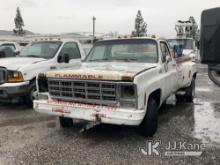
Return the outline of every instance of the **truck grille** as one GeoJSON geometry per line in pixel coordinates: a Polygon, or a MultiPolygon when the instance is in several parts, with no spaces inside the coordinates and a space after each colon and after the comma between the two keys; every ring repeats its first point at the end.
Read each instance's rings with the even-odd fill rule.
{"type": "Polygon", "coordinates": [[[2,68],[0,68],[0,84],[2,84],[6,82],[6,73],[7,73],[6,69],[2,68]]]}
{"type": "Polygon", "coordinates": [[[76,101],[88,103],[102,104],[111,103],[115,103],[117,99],[116,89],[117,87],[116,83],[110,82],[93,81],[73,80],[67,80],[49,79],[48,81],[49,93],[51,97],[52,98],[61,100],[66,101],[76,101]]]}

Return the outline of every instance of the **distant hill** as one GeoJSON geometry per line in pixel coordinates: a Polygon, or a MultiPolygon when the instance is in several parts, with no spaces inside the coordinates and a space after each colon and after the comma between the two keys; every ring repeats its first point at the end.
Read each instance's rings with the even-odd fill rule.
{"type": "MultiPolygon", "coordinates": [[[[13,31],[1,30],[0,31],[0,35],[14,35],[13,31]]],[[[26,30],[25,29],[25,34],[28,35],[33,35],[34,33],[30,31],[26,30]]]]}

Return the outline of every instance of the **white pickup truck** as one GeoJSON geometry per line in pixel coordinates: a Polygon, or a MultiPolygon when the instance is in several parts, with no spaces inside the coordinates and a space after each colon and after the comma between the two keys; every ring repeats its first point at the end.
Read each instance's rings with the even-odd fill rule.
{"type": "Polygon", "coordinates": [[[36,79],[37,73],[52,70],[80,66],[81,61],[84,57],[84,51],[81,46],[79,42],[74,40],[68,39],[46,39],[44,40],[36,41],[31,43],[27,46],[22,49],[20,53],[17,57],[7,58],[0,59],[0,101],[16,101],[21,98],[25,98],[25,99],[29,105],[33,105],[33,100],[36,96],[36,79]]]}
{"type": "Polygon", "coordinates": [[[71,69],[51,71],[44,73],[38,74],[38,89],[39,99],[34,101],[34,109],[39,112],[51,115],[59,116],[61,126],[68,127],[73,125],[73,119],[80,119],[84,120],[110,124],[123,125],[139,126],[142,133],[146,136],[151,136],[157,131],[158,115],[157,111],[170,95],[179,93],[187,101],[192,102],[195,92],[196,66],[194,62],[188,59],[174,59],[171,54],[168,44],[165,40],[152,38],[133,38],[131,39],[120,39],[100,41],[96,43],[83,63],[78,69],[71,69]]]}

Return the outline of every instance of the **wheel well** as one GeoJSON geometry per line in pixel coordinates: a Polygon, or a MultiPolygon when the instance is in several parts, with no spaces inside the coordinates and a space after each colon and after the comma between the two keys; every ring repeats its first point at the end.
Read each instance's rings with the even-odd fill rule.
{"type": "Polygon", "coordinates": [[[158,89],[156,90],[150,94],[148,101],[151,97],[152,98],[156,101],[157,106],[161,105],[160,104],[161,94],[161,89],[158,89]]]}

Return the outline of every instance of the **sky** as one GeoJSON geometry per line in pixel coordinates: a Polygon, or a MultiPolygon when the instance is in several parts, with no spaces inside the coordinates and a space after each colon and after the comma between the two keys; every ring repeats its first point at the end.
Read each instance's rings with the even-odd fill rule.
{"type": "Polygon", "coordinates": [[[117,31],[121,34],[130,34],[134,27],[134,21],[138,10],[141,10],[144,19],[148,26],[148,33],[158,35],[164,37],[168,37],[175,36],[175,31],[174,27],[177,20],[187,20],[190,16],[194,16],[198,24],[200,23],[200,18],[201,12],[205,9],[216,7],[220,7],[220,0],[143,0],[0,0],[0,30],[12,30],[14,27],[14,18],[16,14],[16,8],[20,7],[21,12],[25,25],[24,29],[30,30],[35,33],[50,34],[56,34],[70,32],[92,32],[92,16],[96,16],[96,32],[103,33],[113,32],[117,31]]]}

